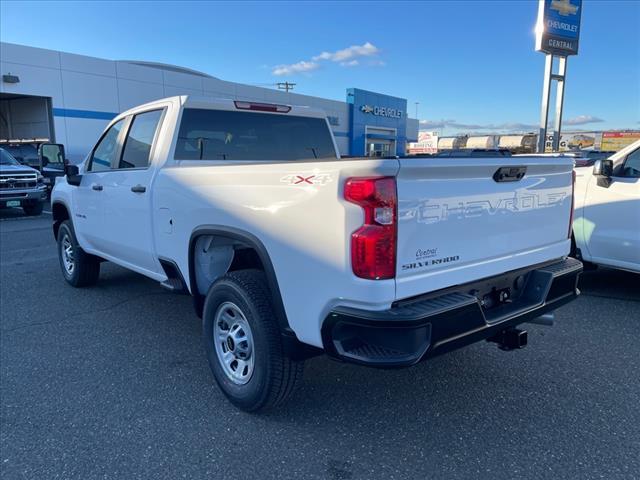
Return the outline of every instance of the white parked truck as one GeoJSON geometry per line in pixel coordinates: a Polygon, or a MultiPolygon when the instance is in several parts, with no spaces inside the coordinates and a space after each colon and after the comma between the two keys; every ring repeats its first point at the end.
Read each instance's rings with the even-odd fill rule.
{"type": "Polygon", "coordinates": [[[605,160],[597,160],[594,165],[576,168],[575,217],[573,228],[575,241],[574,245],[575,255],[586,262],[640,273],[640,140],[621,150],[605,160]]]}
{"type": "Polygon", "coordinates": [[[214,378],[228,398],[241,409],[255,411],[282,403],[301,378],[304,358],[323,352],[339,360],[380,367],[403,367],[483,339],[493,340],[505,349],[523,347],[527,334],[515,326],[535,320],[576,297],[581,263],[569,257],[572,202],[572,161],[565,158],[448,158],[340,159],[325,113],[310,108],[240,101],[203,99],[181,96],[146,104],[116,116],[81,166],[67,165],[65,179],[58,179],[52,195],[53,225],[64,279],[76,288],[97,282],[101,262],[107,260],[154,279],[171,290],[189,292],[202,319],[205,348],[214,378]]]}

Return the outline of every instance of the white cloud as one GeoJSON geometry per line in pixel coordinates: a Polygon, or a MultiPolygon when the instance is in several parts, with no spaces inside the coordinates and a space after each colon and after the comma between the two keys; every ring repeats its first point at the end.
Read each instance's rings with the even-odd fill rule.
{"type": "Polygon", "coordinates": [[[469,131],[487,130],[494,131],[506,131],[510,132],[521,131],[533,131],[537,130],[538,126],[534,124],[521,123],[517,122],[508,122],[497,124],[472,124],[460,123],[454,120],[421,120],[419,123],[420,128],[427,129],[433,129],[450,128],[458,130],[469,131]]]}
{"type": "Polygon", "coordinates": [[[319,68],[319,64],[315,62],[305,61],[301,61],[296,63],[288,65],[279,65],[274,67],[271,74],[278,76],[290,75],[296,73],[300,73],[309,72],[315,70],[319,68]]]}
{"type": "MultiPolygon", "coordinates": [[[[420,128],[426,130],[448,128],[468,133],[481,131],[502,132],[537,132],[539,128],[539,124],[532,124],[516,122],[507,122],[496,124],[491,123],[485,124],[472,124],[460,123],[455,120],[421,120],[419,123],[420,128]]],[[[605,122],[604,120],[594,116],[588,115],[581,115],[563,121],[563,126],[575,126],[593,123],[605,122]]],[[[549,123],[548,128],[553,128],[553,122],[549,123]]]]}
{"type": "Polygon", "coordinates": [[[604,122],[604,120],[594,116],[590,115],[579,115],[569,119],[564,120],[562,124],[569,125],[582,125],[592,123],[599,123],[604,122]]]}
{"type": "Polygon", "coordinates": [[[325,51],[311,59],[315,61],[324,60],[329,60],[335,62],[345,62],[355,58],[372,56],[376,55],[380,52],[379,49],[369,42],[367,42],[362,45],[353,45],[347,48],[333,52],[329,52],[325,51]]]}
{"type": "Polygon", "coordinates": [[[447,127],[451,122],[454,122],[454,120],[419,120],[419,127],[423,129],[439,129],[447,127]]]}
{"type": "MultiPolygon", "coordinates": [[[[379,54],[380,50],[370,42],[366,42],[362,45],[353,45],[347,48],[333,52],[329,52],[325,51],[309,60],[303,60],[293,64],[286,64],[278,65],[272,68],[272,74],[278,76],[293,75],[291,74],[310,72],[321,67],[319,62],[326,61],[335,62],[344,67],[355,67],[361,64],[358,58],[367,57],[374,57],[379,54]]],[[[373,58],[366,63],[369,66],[385,66],[384,62],[378,59],[373,58]]]]}

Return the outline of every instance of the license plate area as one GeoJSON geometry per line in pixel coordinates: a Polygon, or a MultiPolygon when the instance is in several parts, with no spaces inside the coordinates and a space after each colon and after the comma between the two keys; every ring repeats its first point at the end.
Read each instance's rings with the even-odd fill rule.
{"type": "Polygon", "coordinates": [[[21,206],[21,202],[18,200],[10,200],[12,201],[7,201],[6,204],[7,207],[19,207],[21,206]]]}

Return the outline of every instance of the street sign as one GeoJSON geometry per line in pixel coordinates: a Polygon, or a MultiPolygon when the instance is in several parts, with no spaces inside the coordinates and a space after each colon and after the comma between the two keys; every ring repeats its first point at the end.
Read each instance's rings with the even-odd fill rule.
{"type": "Polygon", "coordinates": [[[578,51],[582,5],[582,0],[539,0],[538,17],[536,25],[536,50],[555,55],[562,56],[576,55],[578,51]]]}

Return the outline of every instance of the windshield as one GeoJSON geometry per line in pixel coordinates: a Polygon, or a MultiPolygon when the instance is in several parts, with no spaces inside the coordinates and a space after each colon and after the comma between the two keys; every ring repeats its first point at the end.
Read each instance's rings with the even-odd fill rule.
{"type": "Polygon", "coordinates": [[[18,161],[12,156],[7,152],[4,149],[0,148],[0,165],[20,165],[18,161]]]}
{"type": "Polygon", "coordinates": [[[261,113],[200,109],[193,108],[184,110],[174,157],[179,160],[231,160],[274,161],[335,160],[337,156],[326,119],[261,113]]]}

